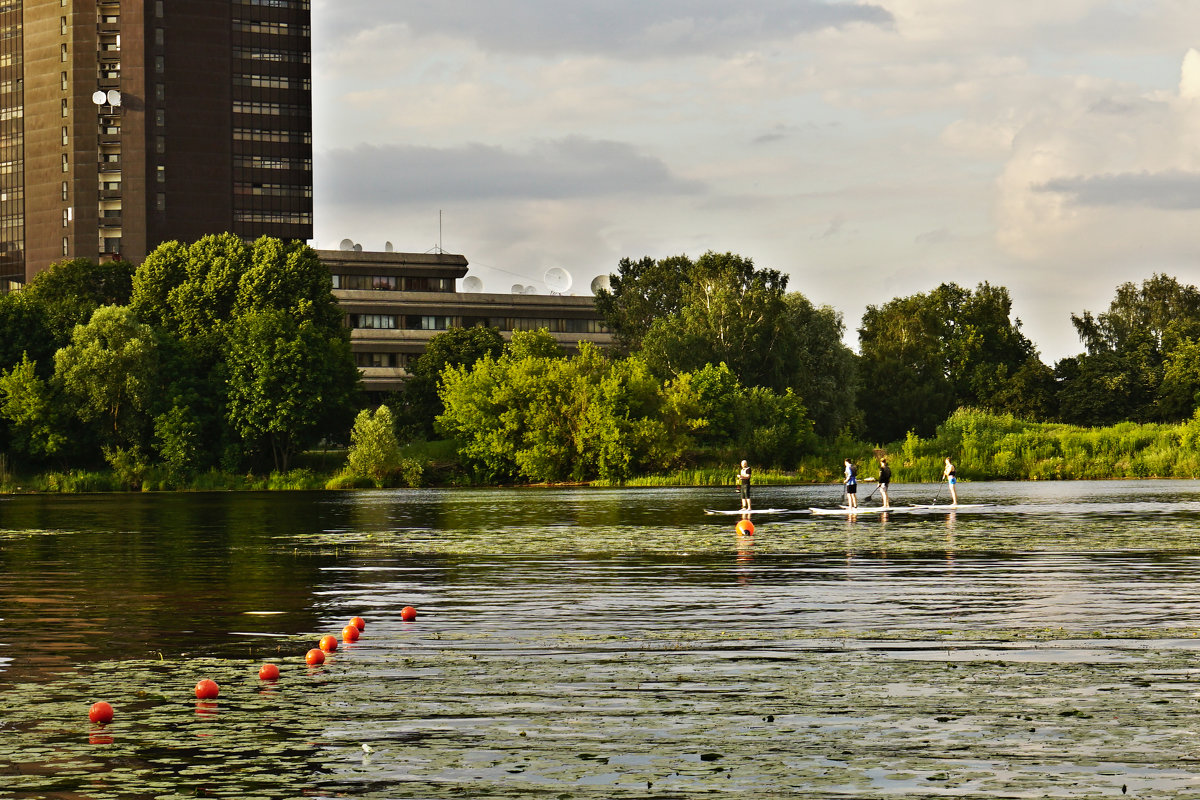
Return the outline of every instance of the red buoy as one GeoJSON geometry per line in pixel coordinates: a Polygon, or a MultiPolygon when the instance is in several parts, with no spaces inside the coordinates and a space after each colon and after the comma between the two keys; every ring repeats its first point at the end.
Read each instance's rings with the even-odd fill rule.
{"type": "Polygon", "coordinates": [[[333,652],[337,650],[338,646],[337,638],[332,635],[327,635],[320,638],[319,645],[320,649],[326,652],[333,652]]]}
{"type": "Polygon", "coordinates": [[[404,621],[414,621],[417,617],[417,612],[415,608],[411,606],[405,606],[401,611],[401,619],[404,621]]]}
{"type": "Polygon", "coordinates": [[[362,617],[356,616],[350,620],[350,624],[358,628],[359,631],[363,631],[365,628],[365,621],[362,617]]]}
{"type": "Polygon", "coordinates": [[[344,627],[342,631],[343,642],[350,643],[356,642],[360,637],[360,631],[358,627],[352,624],[344,627]]]}
{"type": "Polygon", "coordinates": [[[280,672],[276,664],[271,663],[267,663],[260,666],[259,677],[262,680],[277,680],[280,676],[280,672]]]}
{"type": "Polygon", "coordinates": [[[753,535],[755,531],[755,528],[752,522],[748,519],[744,519],[737,522],[736,528],[739,533],[745,535],[753,535]]]}
{"type": "Polygon", "coordinates": [[[111,705],[103,701],[93,703],[89,710],[89,719],[92,723],[103,724],[110,723],[113,719],[114,715],[114,711],[111,705]]]}
{"type": "Polygon", "coordinates": [[[202,679],[196,684],[195,691],[196,698],[202,700],[209,700],[216,699],[219,694],[219,688],[218,684],[210,679],[202,679]]]}
{"type": "Polygon", "coordinates": [[[323,664],[325,660],[325,654],[323,650],[315,648],[308,650],[306,657],[306,661],[308,665],[315,666],[323,664]]]}

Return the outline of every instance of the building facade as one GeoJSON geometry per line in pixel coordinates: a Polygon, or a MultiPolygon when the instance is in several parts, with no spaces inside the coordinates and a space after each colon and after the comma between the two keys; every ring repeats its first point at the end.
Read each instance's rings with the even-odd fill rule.
{"type": "Polygon", "coordinates": [[[409,363],[423,352],[430,338],[450,328],[479,326],[496,327],[507,340],[515,330],[548,330],[564,349],[575,350],[581,341],[607,347],[613,338],[595,308],[592,296],[469,293],[458,291],[458,281],[468,273],[468,260],[461,255],[335,251],[317,251],[332,276],[334,295],[345,312],[353,352],[368,391],[386,392],[401,389],[409,363]]]}
{"type": "Polygon", "coordinates": [[[312,238],[311,42],[308,0],[0,0],[0,291],[17,288],[52,263],[67,258],[123,258],[137,263],[162,240],[192,241],[206,234],[231,231],[248,240],[266,234],[305,241],[312,238]]]}

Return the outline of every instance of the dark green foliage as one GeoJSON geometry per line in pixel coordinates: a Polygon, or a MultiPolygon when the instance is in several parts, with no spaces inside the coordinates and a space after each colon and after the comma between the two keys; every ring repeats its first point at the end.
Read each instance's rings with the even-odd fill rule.
{"type": "Polygon", "coordinates": [[[841,342],[844,329],[840,314],[827,307],[814,307],[802,294],[786,292],[788,277],[777,270],[756,268],[751,260],[734,254],[707,252],[694,262],[683,255],[661,260],[621,261],[610,290],[598,293],[596,305],[627,352],[637,352],[664,381],[712,365],[725,364],[742,385],[763,387],[777,393],[793,391],[813,415],[817,430],[825,436],[857,423],[855,355],[841,342]]]}
{"type": "Polygon", "coordinates": [[[862,393],[860,402],[866,412],[868,436],[877,441],[894,441],[910,431],[927,436],[956,406],[974,405],[1002,412],[1018,412],[1040,418],[1050,412],[1051,397],[1040,391],[1028,396],[1023,388],[1049,387],[1049,370],[1042,365],[1032,344],[1020,331],[1020,321],[1010,320],[1011,302],[1006,289],[982,282],[974,292],[947,282],[928,293],[895,299],[881,307],[868,306],[860,328],[862,393]]]}
{"type": "Polygon", "coordinates": [[[69,341],[76,325],[86,324],[97,309],[103,306],[128,304],[131,295],[134,266],[127,261],[114,261],[99,263],[86,259],[76,259],[56,263],[37,275],[21,293],[25,301],[39,308],[49,332],[58,346],[63,346],[69,341]]]}
{"type": "Polygon", "coordinates": [[[410,366],[401,401],[400,423],[407,431],[409,438],[430,436],[433,432],[434,421],[444,410],[438,391],[438,384],[444,370],[451,366],[471,366],[483,356],[499,357],[504,347],[504,341],[498,329],[485,327],[453,328],[431,338],[425,350],[410,366]]]}

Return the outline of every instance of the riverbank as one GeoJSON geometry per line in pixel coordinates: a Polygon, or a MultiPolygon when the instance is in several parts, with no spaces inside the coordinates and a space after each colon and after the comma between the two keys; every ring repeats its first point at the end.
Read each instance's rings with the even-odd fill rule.
{"type": "MultiPolygon", "coordinates": [[[[954,459],[960,481],[1200,478],[1200,417],[1179,424],[1120,424],[1104,428],[1086,428],[1055,423],[1034,423],[969,409],[959,409],[939,427],[935,436],[925,439],[910,434],[907,439],[881,448],[845,436],[814,443],[811,451],[800,455],[791,469],[773,469],[755,465],[754,485],[802,485],[840,482],[844,457],[858,464],[860,480],[878,476],[879,457],[888,456],[896,483],[938,483],[946,455],[954,459]]],[[[132,477],[109,470],[68,470],[22,475],[0,465],[0,493],[72,493],[126,491],[267,491],[423,487],[466,487],[490,485],[474,479],[468,464],[461,462],[452,442],[415,442],[403,448],[400,469],[381,482],[347,473],[345,450],[312,451],[296,458],[296,467],[285,473],[241,474],[212,471],[182,478],[152,468],[132,477]]],[[[594,481],[571,484],[599,487],[696,487],[733,486],[738,453],[697,452],[698,466],[628,479],[624,482],[594,481]]]]}

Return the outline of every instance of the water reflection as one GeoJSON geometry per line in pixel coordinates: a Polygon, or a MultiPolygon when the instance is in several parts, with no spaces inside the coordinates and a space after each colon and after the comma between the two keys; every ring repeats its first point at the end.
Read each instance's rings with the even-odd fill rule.
{"type": "MultiPolygon", "coordinates": [[[[0,776],[16,776],[15,796],[118,796],[130,779],[149,797],[177,794],[290,797],[316,773],[328,794],[368,797],[524,796],[594,790],[681,796],[736,791],[750,796],[938,793],[961,796],[1114,794],[1123,784],[1166,795],[1192,785],[1191,742],[1171,710],[1193,702],[1190,678],[1200,625],[1200,492],[1192,482],[1128,484],[962,484],[960,493],[982,509],[825,517],[800,513],[758,517],[753,535],[739,535],[732,518],[704,516],[715,495],[703,490],[413,491],[350,494],[19,497],[0,503],[0,721],[0,776]],[[353,614],[368,619],[363,638],[312,669],[302,659],[321,633],[337,633],[353,614]],[[78,721],[99,687],[115,696],[118,719],[100,731],[78,721]],[[196,701],[188,696],[199,673],[222,684],[220,701],[196,701]],[[282,668],[278,682],[262,683],[256,671],[268,657],[282,668]],[[213,747],[229,762],[218,775],[208,768],[213,747]],[[405,605],[421,609],[416,623],[400,620],[405,605]]],[[[758,502],[798,510],[821,504],[829,487],[765,487],[758,502]]],[[[928,498],[928,487],[908,487],[909,501],[928,498]]],[[[906,486],[894,486],[893,503],[905,503],[906,486]]]]}

